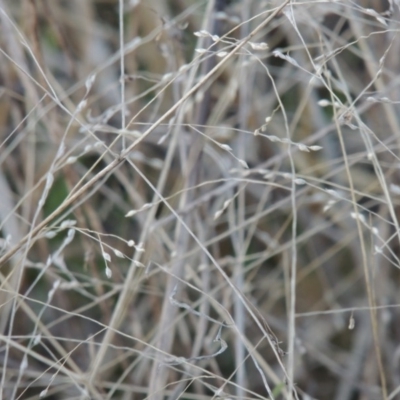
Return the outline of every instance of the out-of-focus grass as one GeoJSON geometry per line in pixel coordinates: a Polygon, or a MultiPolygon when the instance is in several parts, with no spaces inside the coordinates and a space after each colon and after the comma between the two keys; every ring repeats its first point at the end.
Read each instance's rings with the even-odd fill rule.
{"type": "Polygon", "coordinates": [[[1,1],[0,126],[0,245],[0,363],[2,370],[1,397],[7,399],[167,399],[249,398],[298,399],[395,399],[400,391],[398,312],[399,227],[398,222],[399,169],[398,6],[395,2],[334,2],[153,0],[149,1],[20,1],[1,1]]]}

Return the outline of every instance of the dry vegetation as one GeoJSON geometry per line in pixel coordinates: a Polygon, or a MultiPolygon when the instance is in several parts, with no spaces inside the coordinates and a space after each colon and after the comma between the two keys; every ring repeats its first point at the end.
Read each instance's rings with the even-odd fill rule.
{"type": "Polygon", "coordinates": [[[399,1],[181,0],[0,0],[0,80],[1,84],[0,131],[0,331],[1,399],[276,399],[332,399],[336,400],[395,399],[400,397],[399,195],[400,191],[399,1]]]}

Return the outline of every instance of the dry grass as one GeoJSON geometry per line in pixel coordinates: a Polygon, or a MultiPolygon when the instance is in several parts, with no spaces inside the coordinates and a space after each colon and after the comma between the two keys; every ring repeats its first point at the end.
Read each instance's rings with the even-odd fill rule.
{"type": "Polygon", "coordinates": [[[1,81],[0,134],[0,283],[0,362],[2,370],[0,399],[290,399],[397,399],[400,392],[399,204],[400,186],[399,163],[399,3],[395,1],[315,1],[75,0],[0,0],[0,77],[1,81]]]}

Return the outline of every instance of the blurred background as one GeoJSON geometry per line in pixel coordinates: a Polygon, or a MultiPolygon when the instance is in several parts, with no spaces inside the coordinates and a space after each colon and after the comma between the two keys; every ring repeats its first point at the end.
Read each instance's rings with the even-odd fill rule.
{"type": "Polygon", "coordinates": [[[340,400],[397,399],[400,393],[399,202],[399,3],[395,1],[347,1],[219,0],[0,0],[0,333],[1,399],[331,399],[340,400]]]}

